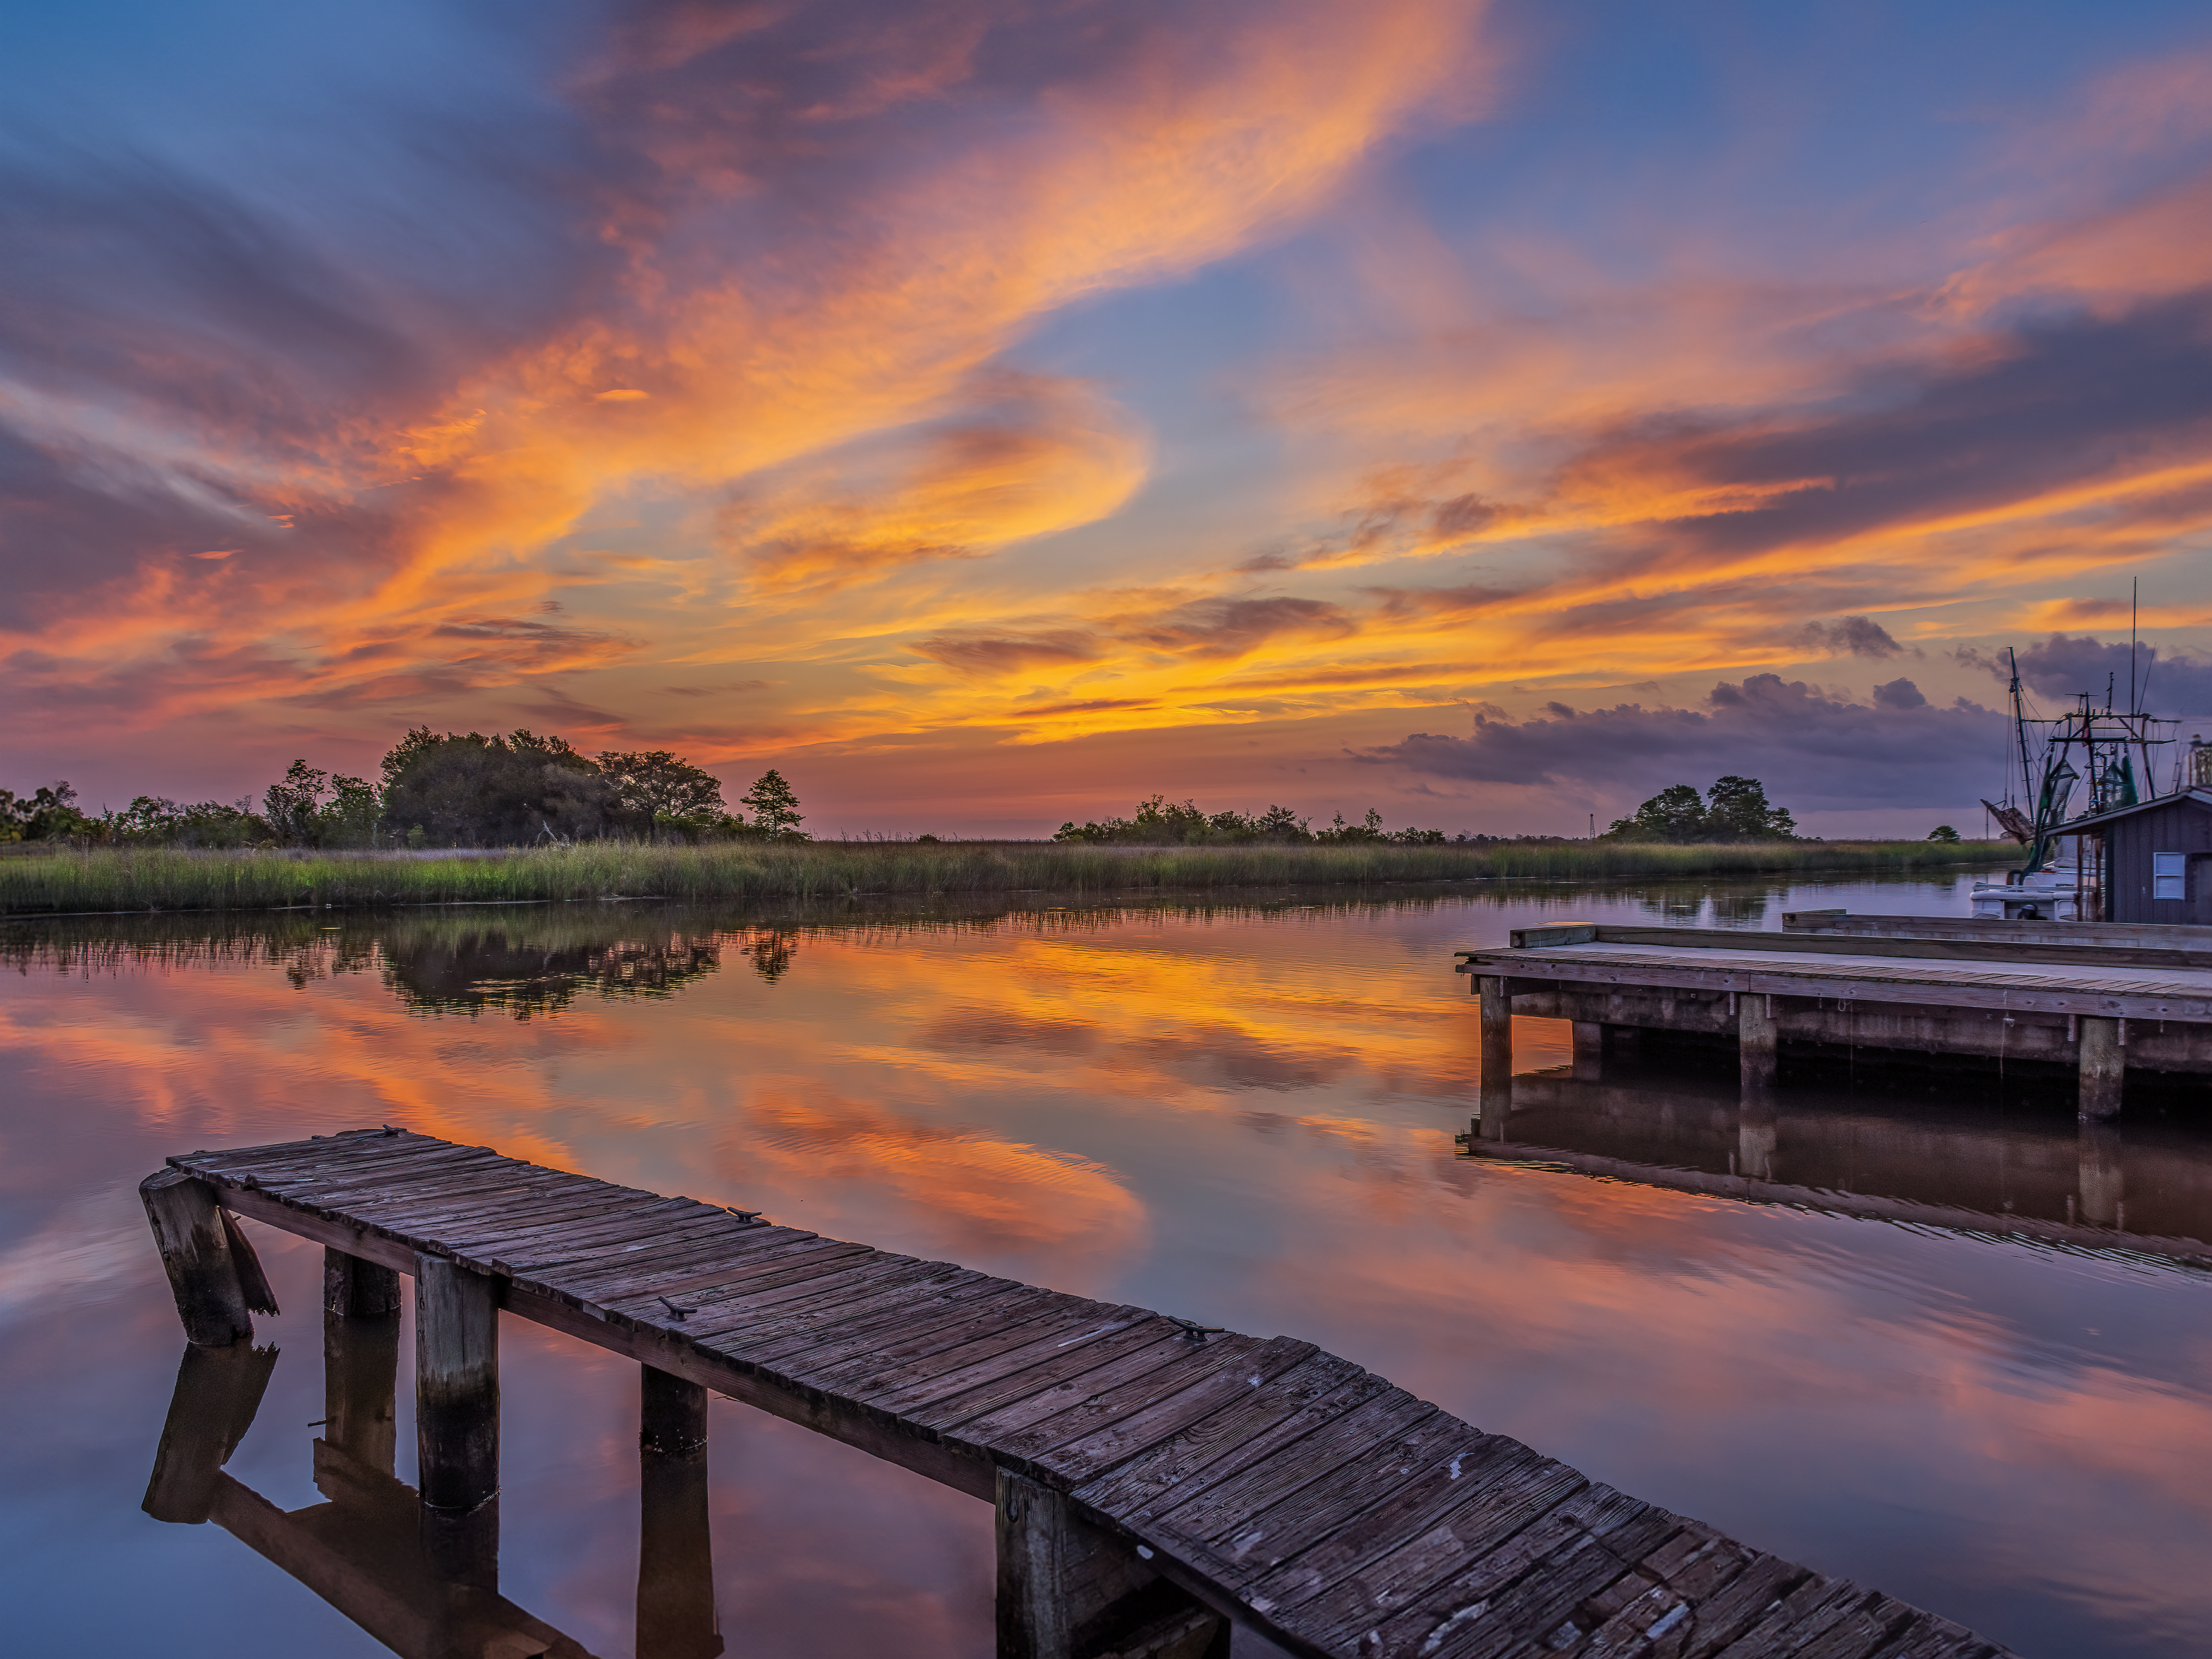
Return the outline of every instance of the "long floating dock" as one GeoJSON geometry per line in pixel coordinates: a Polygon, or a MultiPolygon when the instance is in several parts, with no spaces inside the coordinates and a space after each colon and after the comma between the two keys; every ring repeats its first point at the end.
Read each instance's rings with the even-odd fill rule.
{"type": "MultiPolygon", "coordinates": [[[[1475,1659],[1563,1655],[1651,1659],[1999,1659],[2004,1649],[1879,1593],[1778,1559],[1604,1486],[1505,1437],[1486,1434],[1310,1342],[1212,1331],[1140,1307],[1102,1303],[774,1224],[750,1213],[641,1191],[404,1131],[385,1129],[178,1158],[141,1187],[191,1340],[234,1353],[273,1303],[240,1216],[325,1245],[329,1352],[343,1351],[348,1321],[398,1306],[398,1274],[414,1278],[420,1504],[462,1581],[497,1509],[497,1315],[526,1318],[638,1361],[644,1368],[645,1443],[703,1447],[706,1391],[721,1392],[996,1504],[1000,1659],[1225,1659],[1232,1626],[1248,1626],[1298,1656],[1475,1659]]],[[[169,1455],[156,1491],[217,1486],[208,1449],[169,1455]]],[[[204,1518],[188,1498],[173,1518],[204,1518]]]]}
{"type": "Polygon", "coordinates": [[[1780,1042],[2065,1065],[2078,1071],[2082,1116],[2103,1120],[2118,1114],[2126,1070],[2212,1074],[2212,941],[2173,936],[2202,930],[2060,924],[2032,931],[2011,922],[1793,913],[1785,933],[1568,923],[1512,931],[1508,946],[1460,951],[1456,963],[1481,1000],[1485,1103],[1510,1077],[1512,1013],[1571,1020],[1578,1064],[1647,1029],[1737,1038],[1747,1090],[1771,1085],[1780,1042]]]}

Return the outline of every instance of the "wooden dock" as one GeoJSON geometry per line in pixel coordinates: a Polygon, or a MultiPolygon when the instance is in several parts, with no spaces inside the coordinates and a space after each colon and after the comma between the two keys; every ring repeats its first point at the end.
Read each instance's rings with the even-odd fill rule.
{"type": "Polygon", "coordinates": [[[1571,1020],[1579,1060],[1649,1029],[1737,1039],[1747,1090],[1769,1088],[1784,1040],[1844,1049],[1958,1055],[2070,1066],[2079,1076],[2082,1115],[2102,1120],[2118,1114],[2126,1070],[2212,1074],[2212,957],[2198,940],[2166,938],[2184,930],[2142,927],[2156,938],[2103,942],[2116,928],[2057,924],[2027,938],[2007,922],[1929,921],[1923,933],[1901,930],[1919,918],[1881,918],[1881,928],[1804,926],[1783,933],[1570,923],[1512,931],[1508,947],[1460,951],[1456,963],[1482,1001],[1485,1101],[1510,1077],[1512,1013],[1571,1020]]]}
{"type": "MultiPolygon", "coordinates": [[[[1238,1626],[1298,1655],[1474,1659],[1563,1655],[1650,1659],[1997,1659],[2003,1649],[1877,1592],[1772,1557],[1596,1482],[1507,1437],[1485,1433],[1306,1341],[1207,1330],[1166,1314],[1076,1297],[776,1225],[748,1212],[638,1190],[398,1130],[178,1157],[141,1188],[191,1340],[234,1354],[251,1340],[251,1312],[274,1308],[240,1217],[325,1244],[331,1352],[343,1351],[349,1323],[396,1304],[398,1273],[414,1279],[420,1506],[450,1581],[489,1597],[484,1550],[496,1551],[498,1315],[529,1319],[638,1361],[644,1368],[645,1443],[702,1450],[707,1390],[751,1404],[996,1504],[1000,1659],[1222,1659],[1238,1626]]],[[[235,1434],[222,1427],[165,1459],[156,1492],[211,1489],[235,1434]]],[[[377,1419],[374,1398],[349,1408],[356,1423],[377,1419]]],[[[175,1518],[201,1518],[191,1497],[175,1518]]]]}

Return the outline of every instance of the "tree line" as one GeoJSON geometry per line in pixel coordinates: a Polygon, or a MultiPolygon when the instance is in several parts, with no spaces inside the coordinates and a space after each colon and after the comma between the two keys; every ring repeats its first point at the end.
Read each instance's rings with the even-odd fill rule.
{"type": "Polygon", "coordinates": [[[1598,840],[1617,842],[1699,843],[1786,841],[1798,839],[1793,814],[1770,804],[1762,781],[1731,774],[1718,778],[1702,798],[1695,787],[1686,783],[1671,786],[1642,803],[1630,817],[1614,820],[1598,840]]]}
{"type": "MultiPolygon", "coordinates": [[[[1339,812],[1330,826],[1316,830],[1291,808],[1273,805],[1263,813],[1249,815],[1229,810],[1208,813],[1188,800],[1178,805],[1157,793],[1139,804],[1133,815],[1077,824],[1066,822],[1052,838],[1058,842],[1158,845],[1246,844],[1255,842],[1443,844],[1452,839],[1439,830],[1384,830],[1380,812],[1370,807],[1361,823],[1347,823],[1339,812]]],[[[1501,838],[1461,835],[1458,842],[1492,842],[1501,838]]]]}
{"type": "Polygon", "coordinates": [[[299,758],[259,799],[185,803],[142,794],[124,809],[93,815],[78,807],[76,792],[64,781],[22,795],[0,788],[0,840],[210,848],[415,848],[556,844],[597,839],[805,841],[799,798],[777,769],[768,770],[738,801],[751,815],[728,810],[719,779],[669,750],[581,752],[563,738],[520,729],[503,734],[437,732],[418,726],[385,754],[375,781],[324,771],[299,758]]]}

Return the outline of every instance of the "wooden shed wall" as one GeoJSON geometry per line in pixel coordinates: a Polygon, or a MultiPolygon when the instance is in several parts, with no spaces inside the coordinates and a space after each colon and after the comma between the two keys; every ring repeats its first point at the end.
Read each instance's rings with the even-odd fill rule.
{"type": "Polygon", "coordinates": [[[2114,821],[2106,830],[2106,919],[2114,921],[2212,925],[2212,808],[2184,796],[2167,804],[2114,821]],[[2154,897],[2154,854],[2177,852],[2187,854],[2185,898],[2160,900],[2154,897]]]}

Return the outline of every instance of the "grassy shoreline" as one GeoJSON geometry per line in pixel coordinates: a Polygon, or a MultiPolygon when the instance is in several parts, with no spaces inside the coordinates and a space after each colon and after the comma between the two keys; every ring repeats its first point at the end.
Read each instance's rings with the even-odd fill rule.
{"type": "Polygon", "coordinates": [[[619,843],[428,860],[374,854],[109,849],[0,860],[0,915],[259,911],[295,908],[388,908],[420,905],[646,899],[684,901],[817,898],[901,893],[1107,892],[1520,879],[1574,880],[1814,873],[1901,874],[1997,865],[2010,850],[2000,844],[1859,842],[1688,846],[1624,843],[1165,847],[885,843],[729,844],[662,847],[619,843]]]}

